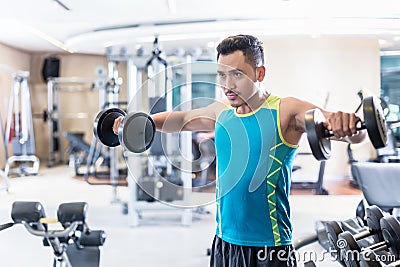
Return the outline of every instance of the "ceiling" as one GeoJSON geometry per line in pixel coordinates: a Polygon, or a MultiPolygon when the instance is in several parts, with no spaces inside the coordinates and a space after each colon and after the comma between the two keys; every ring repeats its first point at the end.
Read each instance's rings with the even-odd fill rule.
{"type": "Polygon", "coordinates": [[[155,36],[159,36],[161,47],[170,53],[176,52],[179,47],[186,51],[197,48],[214,50],[215,42],[231,34],[244,33],[252,34],[265,38],[308,36],[312,38],[322,38],[326,36],[346,36],[366,38],[373,38],[380,40],[381,50],[400,50],[400,5],[397,0],[250,0],[243,1],[231,0],[203,0],[199,1],[181,0],[114,0],[110,1],[104,0],[0,0],[0,42],[7,45],[34,52],[68,52],[98,54],[106,54],[106,47],[112,47],[112,52],[124,50],[134,54],[141,45],[146,50],[150,50],[155,36]]]}

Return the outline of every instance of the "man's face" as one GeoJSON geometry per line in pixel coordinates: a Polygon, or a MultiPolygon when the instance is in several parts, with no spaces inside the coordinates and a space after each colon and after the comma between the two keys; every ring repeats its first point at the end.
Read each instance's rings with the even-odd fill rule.
{"type": "Polygon", "coordinates": [[[257,93],[257,89],[254,84],[257,79],[257,74],[255,68],[245,61],[245,58],[242,51],[239,50],[227,55],[220,55],[218,62],[217,78],[217,82],[222,88],[230,103],[234,107],[238,107],[243,105],[247,102],[249,98],[253,96],[257,93]]]}

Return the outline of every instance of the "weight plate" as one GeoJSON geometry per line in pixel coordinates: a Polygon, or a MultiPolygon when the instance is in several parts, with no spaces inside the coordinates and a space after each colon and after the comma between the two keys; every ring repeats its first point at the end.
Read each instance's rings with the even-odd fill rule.
{"type": "Polygon", "coordinates": [[[340,249],[338,246],[338,237],[343,231],[341,227],[337,221],[331,221],[325,223],[325,228],[327,233],[327,237],[329,242],[329,251],[336,253],[337,259],[339,262],[343,263],[342,259],[340,256],[340,249]]]}
{"type": "Polygon", "coordinates": [[[127,115],[125,117],[119,128],[119,140],[122,146],[127,150],[136,153],[140,153],[146,151],[151,145],[153,141],[156,129],[154,122],[148,114],[140,112],[135,113],[130,113],[127,115]]]}
{"type": "Polygon", "coordinates": [[[314,109],[306,112],[305,117],[305,124],[307,136],[308,141],[311,149],[314,156],[317,160],[326,160],[330,158],[331,152],[331,146],[330,139],[325,136],[326,129],[324,126],[325,118],[322,112],[318,109],[314,109]]]}
{"type": "Polygon", "coordinates": [[[382,107],[378,102],[378,99],[372,96],[366,97],[363,101],[363,105],[364,123],[368,133],[369,138],[375,148],[381,148],[386,146],[387,142],[387,130],[385,117],[383,112],[382,107]]]}
{"type": "Polygon", "coordinates": [[[343,244],[343,247],[340,247],[340,252],[339,256],[344,262],[347,267],[359,267],[359,254],[361,251],[361,249],[359,245],[350,232],[345,231],[338,236],[339,244],[339,245],[343,244]]]}
{"type": "Polygon", "coordinates": [[[367,225],[371,230],[373,234],[372,236],[375,242],[377,243],[383,241],[383,237],[381,232],[380,221],[382,217],[383,219],[383,214],[380,208],[374,205],[366,208],[366,217],[367,225]]]}
{"type": "Polygon", "coordinates": [[[114,147],[120,144],[118,137],[113,131],[113,125],[115,119],[121,116],[125,116],[126,114],[122,109],[116,108],[111,108],[102,111],[98,113],[94,122],[94,134],[97,139],[104,145],[110,147],[114,147]]]}
{"type": "Polygon", "coordinates": [[[398,259],[400,255],[400,223],[394,216],[390,215],[381,219],[380,223],[381,225],[382,233],[384,240],[388,243],[390,252],[398,259]]]}

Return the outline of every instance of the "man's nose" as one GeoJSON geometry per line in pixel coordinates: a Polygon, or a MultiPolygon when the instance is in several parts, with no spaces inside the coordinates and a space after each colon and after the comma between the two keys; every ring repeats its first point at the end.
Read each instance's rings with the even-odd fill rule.
{"type": "Polygon", "coordinates": [[[230,76],[232,75],[228,75],[226,79],[225,84],[226,88],[231,89],[235,88],[235,84],[234,79],[230,76]]]}

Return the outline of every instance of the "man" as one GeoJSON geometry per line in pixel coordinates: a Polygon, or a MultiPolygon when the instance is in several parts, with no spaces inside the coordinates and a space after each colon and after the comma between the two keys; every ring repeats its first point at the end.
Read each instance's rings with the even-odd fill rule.
{"type": "MultiPolygon", "coordinates": [[[[292,97],[280,98],[263,89],[261,85],[266,73],[262,43],[253,36],[245,35],[227,37],[217,46],[218,56],[217,82],[227,97],[226,101],[216,102],[206,107],[184,112],[165,112],[152,115],[157,129],[166,132],[189,131],[215,131],[215,139],[217,163],[216,208],[217,226],[216,235],[213,242],[210,266],[296,266],[296,262],[290,253],[292,249],[292,227],[290,215],[289,197],[292,163],[300,138],[305,131],[305,112],[316,107],[312,104],[292,97]]],[[[350,142],[361,142],[365,137],[365,131],[356,132],[356,124],[360,119],[352,113],[322,111],[327,119],[326,127],[334,133],[334,139],[350,142]]],[[[122,118],[118,118],[113,126],[116,133],[122,118]]]]}

